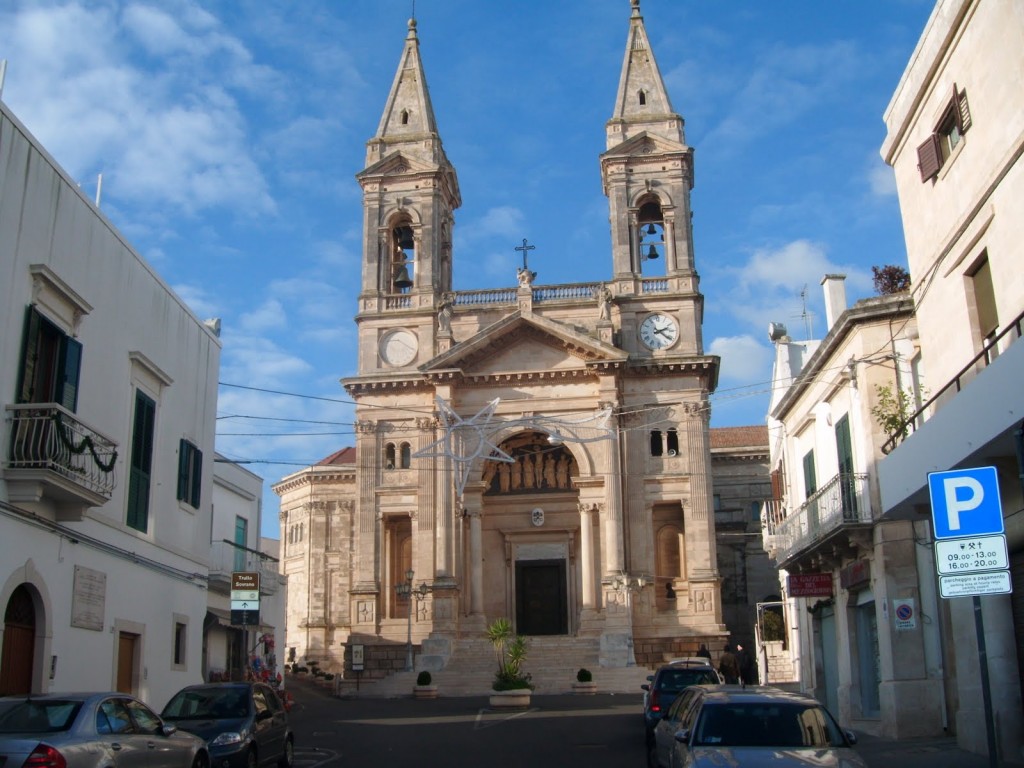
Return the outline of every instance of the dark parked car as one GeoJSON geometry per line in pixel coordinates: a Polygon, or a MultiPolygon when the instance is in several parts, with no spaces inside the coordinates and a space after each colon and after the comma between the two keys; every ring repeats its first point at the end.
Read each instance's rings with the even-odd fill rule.
{"type": "Polygon", "coordinates": [[[24,765],[69,768],[106,768],[110,766],[151,766],[155,768],[209,768],[209,757],[203,740],[163,722],[153,711],[135,697],[117,692],[7,696],[0,699],[0,767],[19,768],[24,765]]]}
{"type": "Polygon", "coordinates": [[[661,666],[653,675],[648,677],[649,683],[640,687],[645,691],[643,709],[646,743],[650,744],[654,727],[682,691],[693,685],[721,683],[721,679],[711,664],[702,660],[684,659],[661,666]]]}
{"type": "Polygon", "coordinates": [[[735,768],[751,768],[770,764],[774,768],[867,768],[852,746],[856,740],[852,732],[842,730],[825,707],[813,698],[768,687],[729,686],[697,686],[689,689],[680,697],[655,729],[653,750],[649,750],[649,765],[661,768],[716,768],[725,765],[735,768]]]}
{"type": "Polygon", "coordinates": [[[165,720],[206,740],[212,763],[215,767],[254,768],[258,766],[273,765],[290,768],[293,758],[294,737],[289,722],[288,714],[277,692],[270,685],[254,682],[214,683],[189,686],[175,694],[161,713],[165,720]]]}

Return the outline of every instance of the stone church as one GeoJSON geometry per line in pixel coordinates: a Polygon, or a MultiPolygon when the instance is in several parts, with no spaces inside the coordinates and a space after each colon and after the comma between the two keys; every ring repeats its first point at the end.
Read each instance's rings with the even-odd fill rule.
{"type": "Polygon", "coordinates": [[[273,486],[281,498],[282,568],[289,580],[287,647],[295,659],[311,658],[330,670],[351,669],[351,648],[361,645],[367,676],[406,668],[411,646],[417,668],[444,669],[481,638],[494,618],[508,617],[519,634],[545,639],[532,658],[570,646],[602,667],[623,667],[694,654],[702,642],[718,650],[726,640],[710,481],[709,396],[717,384],[719,359],[703,352],[703,301],[693,251],[690,202],[694,152],[685,142],[683,117],[674,112],[647,35],[638,0],[632,0],[625,54],[613,113],[606,124],[606,151],[598,158],[611,221],[609,271],[603,282],[543,285],[525,260],[506,288],[456,291],[451,258],[455,212],[462,203],[456,170],[446,156],[430,100],[414,20],[410,21],[398,70],[358,179],[363,191],[364,236],[358,313],[358,374],[341,382],[356,405],[355,444],[273,486]]]}

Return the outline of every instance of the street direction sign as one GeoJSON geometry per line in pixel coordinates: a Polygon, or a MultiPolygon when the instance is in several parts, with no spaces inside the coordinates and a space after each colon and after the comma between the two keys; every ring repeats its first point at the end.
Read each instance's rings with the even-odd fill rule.
{"type": "Polygon", "coordinates": [[[981,467],[929,473],[928,482],[931,501],[934,535],[936,540],[1004,533],[1004,526],[996,467],[981,467]]]}
{"type": "Polygon", "coordinates": [[[936,567],[939,575],[950,574],[971,573],[1005,569],[1009,567],[1007,548],[1005,534],[958,539],[948,539],[935,542],[936,567]]]}
{"type": "Polygon", "coordinates": [[[1008,594],[1012,592],[1009,570],[1002,570],[989,572],[939,576],[941,598],[948,598],[994,594],[1008,594]]]}
{"type": "Polygon", "coordinates": [[[258,611],[260,606],[259,601],[241,600],[236,600],[232,599],[230,605],[232,611],[240,610],[243,611],[258,611]]]}
{"type": "Polygon", "coordinates": [[[240,601],[244,600],[249,601],[259,601],[260,597],[258,591],[242,590],[232,590],[230,594],[230,599],[233,601],[240,601]]]}
{"type": "Polygon", "coordinates": [[[231,591],[241,590],[256,591],[258,592],[260,587],[260,576],[259,572],[233,572],[231,578],[231,591]]]}
{"type": "Polygon", "coordinates": [[[230,613],[231,617],[231,624],[238,626],[258,626],[260,623],[260,614],[259,610],[238,610],[232,609],[230,613]]]}

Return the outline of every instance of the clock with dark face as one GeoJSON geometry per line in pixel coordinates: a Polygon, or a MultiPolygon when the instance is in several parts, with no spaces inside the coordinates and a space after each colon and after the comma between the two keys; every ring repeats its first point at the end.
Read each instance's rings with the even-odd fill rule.
{"type": "Polygon", "coordinates": [[[659,350],[668,348],[675,344],[679,337],[679,330],[678,325],[672,317],[659,313],[649,314],[641,323],[639,333],[642,343],[652,350],[659,350]]]}

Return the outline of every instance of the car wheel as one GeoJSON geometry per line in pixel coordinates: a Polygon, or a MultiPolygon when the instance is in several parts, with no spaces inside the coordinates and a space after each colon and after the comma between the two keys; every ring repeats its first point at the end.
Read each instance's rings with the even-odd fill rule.
{"type": "Polygon", "coordinates": [[[198,753],[195,757],[192,764],[192,768],[209,768],[209,763],[208,756],[204,753],[198,753]]]}
{"type": "Polygon", "coordinates": [[[292,768],[294,753],[293,739],[289,738],[286,739],[283,752],[279,760],[278,764],[280,768],[292,768]]]}
{"type": "Polygon", "coordinates": [[[647,743],[647,764],[648,768],[659,768],[657,758],[656,742],[652,740],[647,743]]]}
{"type": "Polygon", "coordinates": [[[251,748],[247,754],[246,761],[246,768],[257,768],[258,764],[257,755],[255,748],[251,748]]]}

